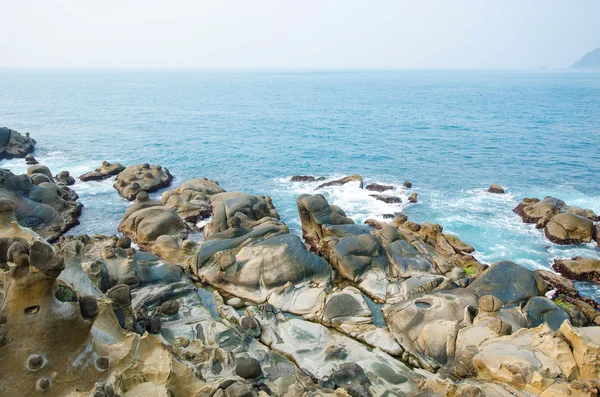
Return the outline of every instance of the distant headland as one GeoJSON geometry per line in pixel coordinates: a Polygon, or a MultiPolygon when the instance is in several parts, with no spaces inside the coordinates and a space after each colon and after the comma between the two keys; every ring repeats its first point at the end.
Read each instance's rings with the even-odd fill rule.
{"type": "Polygon", "coordinates": [[[580,60],[573,64],[570,68],[573,69],[600,69],[600,46],[584,55],[580,60]]]}

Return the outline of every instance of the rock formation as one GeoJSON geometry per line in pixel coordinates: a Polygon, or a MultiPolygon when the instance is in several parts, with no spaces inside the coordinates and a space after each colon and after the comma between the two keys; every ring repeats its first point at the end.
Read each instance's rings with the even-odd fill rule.
{"type": "Polygon", "coordinates": [[[101,167],[95,169],[95,171],[89,172],[81,175],[79,178],[82,181],[100,180],[109,178],[118,174],[125,170],[125,167],[118,163],[110,163],[107,161],[103,161],[101,167]]]}
{"type": "Polygon", "coordinates": [[[36,141],[29,136],[29,133],[26,133],[25,136],[14,130],[4,127],[0,127],[0,159],[24,158],[29,154],[33,152],[36,141]]]}
{"type": "Polygon", "coordinates": [[[116,180],[113,186],[124,198],[132,202],[138,193],[142,191],[149,193],[153,192],[165,187],[169,186],[173,178],[168,169],[158,166],[152,166],[147,163],[129,166],[117,174],[116,180]]]}

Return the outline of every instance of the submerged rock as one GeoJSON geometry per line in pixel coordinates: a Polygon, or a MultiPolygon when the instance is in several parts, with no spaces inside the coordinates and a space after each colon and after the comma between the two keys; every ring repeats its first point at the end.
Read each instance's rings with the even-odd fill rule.
{"type": "Polygon", "coordinates": [[[371,191],[381,192],[394,189],[394,186],[390,185],[383,185],[375,183],[374,183],[366,186],[365,189],[371,191]]]}
{"type": "Polygon", "coordinates": [[[0,127],[0,160],[16,158],[22,158],[33,152],[36,141],[29,136],[29,132],[23,135],[16,131],[5,127],[0,127]]]}
{"type": "Polygon", "coordinates": [[[122,196],[132,202],[138,193],[142,191],[150,193],[165,187],[169,186],[173,178],[168,169],[157,165],[152,165],[146,163],[136,165],[128,166],[117,175],[115,182],[113,186],[122,196]]]}
{"type": "Polygon", "coordinates": [[[402,201],[403,200],[399,197],[386,195],[369,195],[377,200],[385,203],[392,204],[401,203],[402,201]]]}
{"type": "Polygon", "coordinates": [[[359,188],[363,189],[363,181],[362,177],[358,174],[354,174],[354,175],[331,181],[321,184],[314,189],[317,190],[327,187],[344,185],[351,182],[359,182],[359,188]]]}
{"type": "Polygon", "coordinates": [[[318,177],[307,175],[296,175],[291,178],[292,183],[293,182],[314,182],[321,181],[327,179],[324,177],[318,177]]]}

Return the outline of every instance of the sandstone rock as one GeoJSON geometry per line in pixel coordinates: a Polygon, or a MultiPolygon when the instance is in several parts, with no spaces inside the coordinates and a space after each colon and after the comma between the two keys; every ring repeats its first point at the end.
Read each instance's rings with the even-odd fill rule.
{"type": "Polygon", "coordinates": [[[160,166],[154,166],[144,163],[145,164],[133,165],[127,167],[117,175],[114,186],[122,196],[130,201],[134,200],[136,196],[140,191],[153,192],[170,185],[173,178],[168,169],[160,166]]]}
{"type": "Polygon", "coordinates": [[[117,175],[126,168],[119,163],[110,163],[107,161],[103,161],[102,165],[94,171],[83,174],[78,178],[82,181],[100,180],[106,179],[112,176],[117,175]]]}
{"type": "Polygon", "coordinates": [[[570,319],[569,315],[552,301],[544,297],[532,297],[527,303],[524,308],[524,312],[526,313],[531,329],[545,323],[554,331],[558,330],[561,326],[563,322],[570,319]]]}
{"type": "Polygon", "coordinates": [[[374,183],[366,186],[365,189],[371,191],[381,192],[394,189],[394,186],[390,185],[384,185],[376,183],[374,183]]]}
{"type": "Polygon", "coordinates": [[[62,183],[68,186],[75,184],[75,180],[70,174],[68,171],[63,171],[61,172],[55,176],[55,180],[59,183],[62,183]]]}
{"type": "Polygon", "coordinates": [[[439,368],[454,358],[454,342],[460,328],[471,325],[472,318],[468,311],[474,310],[478,304],[476,295],[466,289],[455,289],[446,291],[438,291],[382,308],[389,329],[404,349],[418,360],[422,367],[432,369],[439,368]]]}
{"type": "Polygon", "coordinates": [[[36,141],[30,137],[28,132],[23,137],[19,132],[5,127],[0,127],[0,160],[4,159],[21,158],[33,152],[36,141]]]}
{"type": "Polygon", "coordinates": [[[575,257],[570,260],[555,260],[553,266],[554,270],[558,271],[566,277],[572,280],[587,281],[595,282],[600,284],[600,260],[592,258],[575,257]]]}
{"type": "Polygon", "coordinates": [[[570,213],[562,213],[552,217],[545,227],[545,234],[548,239],[557,244],[566,244],[587,243],[591,242],[593,230],[593,222],[586,218],[570,213]]]}
{"type": "Polygon", "coordinates": [[[176,211],[183,220],[195,224],[200,220],[207,218],[211,215],[212,210],[210,202],[210,197],[216,194],[226,192],[216,182],[207,180],[206,178],[185,181],[178,189],[166,191],[162,195],[162,203],[163,205],[176,211]]]}
{"type": "Polygon", "coordinates": [[[497,184],[493,184],[489,187],[488,192],[493,193],[500,194],[504,194],[505,192],[504,188],[497,184]]]}
{"type": "Polygon", "coordinates": [[[53,180],[53,176],[49,168],[46,166],[39,164],[38,165],[34,165],[30,166],[27,170],[27,176],[31,178],[32,175],[37,174],[41,174],[46,176],[50,179],[48,180],[53,180]]]}
{"type": "Polygon", "coordinates": [[[522,217],[523,222],[528,223],[536,223],[538,228],[543,228],[553,216],[562,212],[567,207],[564,201],[551,197],[547,197],[541,201],[535,198],[533,199],[526,198],[512,211],[522,217]]]}
{"type": "Polygon", "coordinates": [[[161,235],[172,235],[182,237],[186,237],[188,232],[187,228],[177,213],[167,207],[159,206],[155,206],[146,208],[134,212],[121,222],[119,226],[119,231],[130,237],[134,241],[141,246],[150,247],[161,235]]]}
{"type": "Polygon", "coordinates": [[[37,167],[32,174],[32,179],[38,176],[48,179],[35,186],[26,175],[15,175],[7,170],[0,170],[0,197],[13,202],[15,206],[13,217],[23,226],[31,228],[49,241],[54,241],[63,233],[79,223],[78,218],[83,207],[81,203],[77,202],[77,194],[64,185],[57,185],[52,182],[52,175],[46,166],[32,166],[37,167]],[[46,174],[50,175],[49,179],[46,174]]]}
{"type": "Polygon", "coordinates": [[[26,164],[29,165],[33,165],[38,164],[38,163],[34,156],[30,153],[25,156],[26,164]]]}
{"type": "Polygon", "coordinates": [[[470,284],[467,288],[479,296],[492,295],[496,297],[505,304],[518,303],[540,294],[535,278],[532,272],[510,261],[502,261],[494,264],[470,284]]]}
{"type": "Polygon", "coordinates": [[[411,194],[408,199],[409,202],[415,203],[417,202],[417,198],[418,194],[414,192],[412,193],[411,194]]]}
{"type": "Polygon", "coordinates": [[[572,282],[566,278],[559,275],[550,271],[544,270],[537,270],[533,272],[537,276],[541,278],[548,283],[555,289],[560,293],[565,294],[571,296],[577,296],[578,292],[572,282]]]}
{"type": "Polygon", "coordinates": [[[361,176],[357,174],[353,174],[355,175],[345,177],[340,179],[327,182],[324,183],[317,186],[315,190],[318,190],[327,187],[344,185],[351,182],[359,182],[359,188],[363,189],[363,180],[361,176]]]}

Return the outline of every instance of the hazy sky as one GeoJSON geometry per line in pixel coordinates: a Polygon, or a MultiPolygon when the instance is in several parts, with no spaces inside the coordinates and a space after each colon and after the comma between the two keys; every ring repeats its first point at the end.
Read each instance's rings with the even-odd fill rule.
{"type": "Polygon", "coordinates": [[[277,68],[456,69],[536,68],[542,65],[553,68],[568,67],[587,52],[600,45],[600,0],[411,0],[338,0],[213,0],[209,1],[193,0],[89,0],[0,0],[0,67],[136,67],[277,68]]]}

